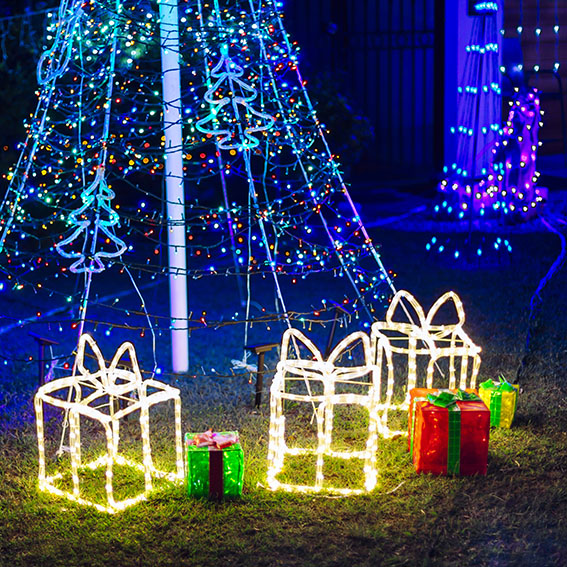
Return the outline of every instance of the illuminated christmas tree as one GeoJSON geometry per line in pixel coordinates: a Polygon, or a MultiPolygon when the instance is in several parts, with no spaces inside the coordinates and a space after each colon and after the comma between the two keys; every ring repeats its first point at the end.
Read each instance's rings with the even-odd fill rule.
{"type": "MultiPolygon", "coordinates": [[[[298,50],[283,26],[280,2],[237,0],[140,2],[132,0],[64,0],[49,25],[51,44],[38,65],[39,97],[36,111],[27,123],[28,135],[19,162],[8,176],[9,183],[0,211],[2,269],[7,285],[21,293],[43,294],[82,308],[64,324],[109,329],[119,325],[154,337],[170,330],[174,336],[190,330],[253,321],[251,303],[261,304],[263,323],[300,319],[318,322],[328,301],[346,303],[369,324],[376,308],[381,309],[394,285],[355,208],[335,158],[327,145],[324,126],[319,120],[298,67],[298,50]],[[169,319],[152,311],[152,305],[140,299],[139,316],[146,322],[129,325],[131,309],[120,310],[110,295],[104,306],[112,310],[112,319],[86,316],[94,282],[112,282],[113,289],[128,287],[140,278],[142,285],[161,276],[170,278],[172,312],[169,319]],[[241,314],[241,305],[227,305],[220,321],[206,320],[211,297],[198,297],[199,307],[173,315],[173,306],[183,305],[187,279],[221,275],[245,288],[246,314],[241,314]],[[307,312],[286,303],[284,287],[310,276],[321,277],[307,312]],[[275,307],[254,288],[268,276],[275,291],[275,307]],[[84,273],[82,278],[69,277],[69,272],[84,273]]],[[[53,321],[44,316],[38,320],[48,327],[53,321]]]]}
{"type": "Polygon", "coordinates": [[[463,233],[450,241],[437,234],[427,245],[430,250],[448,253],[459,259],[464,251],[469,259],[485,255],[507,253],[513,251],[510,242],[485,227],[496,222],[501,224],[522,221],[530,218],[540,210],[538,206],[543,200],[542,193],[536,186],[539,174],[536,170],[536,157],[538,145],[538,131],[541,118],[537,92],[524,87],[515,89],[506,123],[501,126],[501,80],[499,64],[500,35],[497,20],[498,2],[477,2],[470,43],[466,47],[464,73],[458,88],[458,122],[450,131],[456,139],[456,155],[452,164],[444,168],[445,178],[439,186],[439,201],[435,208],[436,217],[441,220],[463,221],[463,233]]]}

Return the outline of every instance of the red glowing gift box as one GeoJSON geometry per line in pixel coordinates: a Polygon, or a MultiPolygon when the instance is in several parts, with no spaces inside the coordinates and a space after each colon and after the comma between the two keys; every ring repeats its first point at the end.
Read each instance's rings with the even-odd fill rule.
{"type": "Polygon", "coordinates": [[[410,450],[415,468],[418,473],[425,472],[444,475],[451,474],[466,476],[477,474],[486,475],[490,424],[490,411],[473,390],[444,390],[417,388],[410,391],[409,432],[410,450]]]}

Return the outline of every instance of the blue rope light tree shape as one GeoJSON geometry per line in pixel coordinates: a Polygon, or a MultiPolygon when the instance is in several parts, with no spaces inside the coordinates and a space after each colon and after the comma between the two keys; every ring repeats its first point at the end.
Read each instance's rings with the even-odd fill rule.
{"type": "Polygon", "coordinates": [[[119,216],[111,207],[111,202],[115,196],[114,192],[109,188],[104,178],[104,167],[100,165],[94,181],[82,192],[81,197],[83,204],[80,208],[69,215],[69,223],[74,229],[72,233],[64,239],[56,244],[56,249],[63,257],[76,260],[69,268],[71,272],[78,273],[90,272],[99,273],[105,270],[107,265],[102,261],[120,257],[127,249],[126,245],[114,232],[114,228],[120,224],[119,216]],[[66,247],[70,247],[81,239],[83,243],[79,251],[67,251],[66,247]],[[114,244],[114,250],[104,250],[104,246],[114,244]],[[99,246],[99,237],[103,240],[99,246]]]}
{"type": "Polygon", "coordinates": [[[252,134],[266,131],[274,126],[275,118],[265,113],[255,110],[251,104],[258,96],[257,90],[242,80],[244,72],[228,55],[228,47],[224,44],[221,48],[221,58],[216,66],[211,72],[211,76],[218,80],[207,90],[203,99],[211,105],[211,110],[208,116],[197,121],[196,127],[201,132],[218,136],[217,147],[223,150],[238,149],[236,150],[253,149],[259,145],[259,139],[252,134]],[[216,95],[223,88],[229,90],[226,94],[216,95]],[[230,111],[227,106],[232,109],[232,118],[225,114],[230,111]],[[239,140],[237,134],[242,130],[243,138],[239,140]],[[222,127],[223,121],[228,121],[228,127],[222,127]],[[238,87],[241,92],[241,96],[236,94],[238,87]],[[212,128],[205,127],[212,122],[212,128]]]}

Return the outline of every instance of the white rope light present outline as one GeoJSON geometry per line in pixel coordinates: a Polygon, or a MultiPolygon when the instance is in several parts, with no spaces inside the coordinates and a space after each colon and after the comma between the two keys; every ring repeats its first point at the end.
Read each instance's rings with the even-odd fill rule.
{"type": "Polygon", "coordinates": [[[39,457],[39,490],[65,497],[80,504],[93,506],[99,510],[112,513],[144,500],[152,489],[152,477],[165,478],[171,481],[182,481],[184,477],[183,449],[181,435],[181,406],[179,390],[154,379],[142,380],[133,343],[125,342],[119,347],[108,368],[97,344],[89,334],[82,334],[79,340],[75,369],[72,376],[54,380],[40,387],[35,397],[35,404],[39,457]],[[70,428],[69,437],[73,491],[69,491],[56,487],[55,482],[63,478],[63,472],[47,477],[46,472],[43,403],[63,409],[68,416],[70,428]],[[158,471],[153,464],[151,452],[149,424],[149,408],[157,403],[174,401],[175,420],[176,472],[158,471]],[[139,409],[143,458],[142,463],[128,459],[118,454],[120,420],[139,409]],[[94,461],[83,465],[81,461],[80,417],[90,418],[102,424],[106,437],[106,453],[94,461]],[[118,502],[114,500],[113,483],[113,467],[114,463],[132,467],[144,473],[145,491],[138,495],[118,502]],[[106,505],[80,497],[79,467],[94,469],[106,466],[106,505]],[[85,349],[87,345],[92,349],[98,364],[98,371],[92,372],[85,367],[85,349]],[[129,355],[132,365],[132,370],[118,367],[125,352],[129,355]],[[124,408],[116,410],[115,401],[123,401],[124,408]]]}
{"type": "Polygon", "coordinates": [[[458,295],[452,291],[447,292],[436,301],[426,316],[423,309],[414,296],[407,291],[401,290],[394,297],[386,315],[386,320],[375,322],[371,329],[372,342],[376,357],[376,372],[381,373],[384,358],[386,363],[387,377],[384,411],[381,417],[381,431],[387,436],[407,434],[407,430],[401,431],[391,431],[387,425],[388,409],[408,410],[410,389],[424,385],[418,384],[417,359],[421,356],[427,357],[427,368],[425,382],[425,387],[432,388],[435,368],[439,369],[438,362],[444,358],[448,358],[448,376],[443,376],[448,382],[441,387],[452,389],[456,388],[456,361],[460,362],[459,388],[475,388],[481,361],[481,348],[474,343],[463,329],[465,318],[464,308],[458,295]],[[404,402],[397,404],[392,402],[394,382],[400,379],[393,360],[393,354],[401,354],[407,356],[407,380],[404,402]],[[452,305],[457,317],[456,321],[448,324],[436,324],[436,318],[441,308],[452,305]],[[404,322],[395,320],[400,307],[408,314],[402,301],[406,301],[413,309],[418,321],[404,322]],[[472,369],[468,360],[472,358],[472,369]]]}
{"type": "Polygon", "coordinates": [[[377,479],[376,457],[378,437],[378,405],[377,394],[379,390],[374,384],[373,353],[368,335],[359,331],[351,334],[340,342],[325,361],[319,351],[310,340],[297,329],[288,329],[283,333],[281,358],[271,388],[271,407],[268,464],[268,486],[272,489],[303,492],[317,492],[321,490],[347,495],[370,491],[375,487],[377,479]],[[368,409],[368,435],[364,449],[357,451],[336,451],[332,449],[334,408],[338,404],[358,404],[368,409]],[[286,444],[284,405],[285,400],[312,403],[317,425],[317,448],[291,447],[286,444]],[[363,460],[364,489],[338,488],[324,485],[323,466],[325,456],[346,459],[357,458],[363,460]],[[283,468],[285,455],[316,454],[316,471],[313,485],[301,485],[281,482],[276,478],[283,468]],[[362,346],[364,358],[362,366],[340,366],[335,364],[341,355],[353,348],[359,340],[362,346]],[[288,359],[290,339],[299,357],[298,343],[307,348],[313,359],[288,359]],[[306,394],[291,393],[287,388],[294,382],[305,382],[306,394]],[[337,393],[337,386],[356,390],[352,393],[337,393]]]}

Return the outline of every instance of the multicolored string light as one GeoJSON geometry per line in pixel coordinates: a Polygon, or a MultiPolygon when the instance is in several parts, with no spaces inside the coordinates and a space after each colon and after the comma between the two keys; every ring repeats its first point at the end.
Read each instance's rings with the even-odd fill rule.
{"type": "MultiPolygon", "coordinates": [[[[321,290],[307,319],[314,320],[330,299],[350,303],[353,312],[361,310],[371,314],[384,303],[394,285],[353,204],[338,165],[325,140],[325,128],[317,116],[298,68],[298,47],[289,38],[283,25],[280,2],[236,0],[202,2],[180,1],[180,54],[182,91],[184,176],[190,203],[186,208],[188,274],[193,277],[223,276],[248,279],[248,298],[254,298],[254,280],[269,274],[295,282],[309,275],[339,275],[349,284],[350,293],[342,287],[321,290]],[[245,94],[231,95],[231,84],[245,94]]],[[[18,163],[6,177],[9,184],[0,212],[3,287],[22,293],[44,294],[68,305],[85,303],[84,285],[69,279],[71,258],[75,269],[91,265],[91,272],[101,271],[104,258],[107,277],[119,279],[124,272],[152,279],[169,273],[164,261],[168,226],[162,189],[163,155],[159,26],[156,5],[132,1],[67,1],[52,15],[48,29],[54,43],[42,59],[39,73],[42,80],[36,112],[27,122],[28,136],[18,163]],[[98,241],[90,231],[97,225],[100,237],[98,241]],[[72,256],[59,258],[56,249],[72,256]]],[[[186,327],[204,326],[207,298],[190,316],[186,327]]],[[[168,328],[167,320],[142,303],[158,333],[168,328]]],[[[105,303],[116,315],[115,326],[128,326],[115,301],[105,303]]],[[[293,319],[294,315],[280,305],[271,320],[293,319]]],[[[243,321],[238,307],[225,320],[243,321]]],[[[142,335],[150,325],[134,325],[142,335]]]]}

